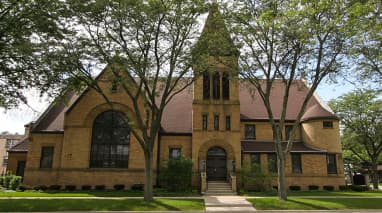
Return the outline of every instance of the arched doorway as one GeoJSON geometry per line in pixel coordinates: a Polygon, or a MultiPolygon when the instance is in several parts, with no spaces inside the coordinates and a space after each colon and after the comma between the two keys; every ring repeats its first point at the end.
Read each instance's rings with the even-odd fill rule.
{"type": "Polygon", "coordinates": [[[226,164],[227,156],[225,150],[219,147],[213,147],[208,150],[207,155],[207,164],[206,168],[207,178],[209,181],[214,180],[226,180],[227,170],[227,162],[226,164]]]}

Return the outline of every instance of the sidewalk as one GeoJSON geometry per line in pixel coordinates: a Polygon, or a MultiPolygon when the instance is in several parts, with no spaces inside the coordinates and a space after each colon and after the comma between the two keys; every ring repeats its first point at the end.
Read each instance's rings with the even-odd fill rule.
{"type": "Polygon", "coordinates": [[[257,210],[252,206],[252,204],[251,203],[247,201],[245,197],[235,195],[232,196],[203,196],[205,203],[205,208],[206,212],[233,212],[231,211],[240,212],[253,212],[257,210]]]}

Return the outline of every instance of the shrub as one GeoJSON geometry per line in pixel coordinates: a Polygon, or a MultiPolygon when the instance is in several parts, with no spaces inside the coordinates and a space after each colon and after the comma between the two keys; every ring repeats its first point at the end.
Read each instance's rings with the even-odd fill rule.
{"type": "Polygon", "coordinates": [[[81,191],[82,190],[88,191],[91,190],[92,187],[89,185],[82,185],[81,187],[81,191]]]}
{"type": "Polygon", "coordinates": [[[0,186],[4,187],[5,188],[3,184],[4,184],[4,181],[5,177],[6,176],[2,175],[0,177],[0,186]]]}
{"type": "Polygon", "coordinates": [[[10,183],[13,178],[13,177],[10,173],[6,173],[8,174],[4,176],[4,178],[3,187],[9,189],[10,183]]]}
{"type": "Polygon", "coordinates": [[[114,189],[118,191],[120,191],[124,190],[125,186],[126,185],[120,184],[116,184],[115,186],[114,184],[114,189]]]}
{"type": "Polygon", "coordinates": [[[168,191],[182,191],[189,190],[191,187],[192,173],[192,167],[193,163],[191,159],[188,159],[181,156],[181,157],[176,158],[172,158],[168,160],[166,166],[162,168],[160,176],[160,180],[163,181],[168,191]]]}
{"type": "Polygon", "coordinates": [[[290,188],[289,189],[292,191],[300,191],[301,189],[301,187],[300,186],[292,185],[288,187],[290,188]]]}
{"type": "Polygon", "coordinates": [[[310,191],[319,190],[319,186],[315,185],[309,185],[308,188],[310,191]]]}
{"type": "Polygon", "coordinates": [[[23,177],[19,176],[12,175],[11,178],[11,180],[10,180],[8,188],[14,190],[16,190],[19,186],[21,184],[22,178],[23,177]]]}
{"type": "Polygon", "coordinates": [[[339,188],[340,191],[347,191],[351,189],[350,186],[344,185],[340,185],[339,188]]]}
{"type": "Polygon", "coordinates": [[[131,190],[138,191],[143,191],[144,189],[144,184],[140,183],[138,184],[133,184],[131,188],[131,190]]]}
{"type": "Polygon", "coordinates": [[[329,185],[325,185],[324,187],[323,185],[323,189],[327,191],[334,191],[334,186],[329,185]]]}
{"type": "Polygon", "coordinates": [[[100,191],[105,190],[106,186],[105,188],[105,185],[96,185],[95,188],[95,190],[99,190],[100,191]]]}
{"type": "Polygon", "coordinates": [[[47,186],[43,185],[40,185],[33,187],[34,190],[39,191],[45,191],[49,188],[47,186]]]}
{"type": "Polygon", "coordinates": [[[69,191],[73,191],[77,188],[76,187],[75,185],[66,185],[65,188],[65,190],[69,191]]]}
{"type": "Polygon", "coordinates": [[[21,184],[18,188],[18,190],[23,192],[23,191],[27,190],[27,187],[26,187],[22,185],[21,184]]]}
{"type": "Polygon", "coordinates": [[[56,190],[56,191],[61,189],[61,185],[51,185],[51,187],[50,185],[48,189],[51,190],[56,190]]]}
{"type": "MultiPolygon", "coordinates": [[[[240,173],[241,180],[245,189],[251,191],[269,191],[271,188],[271,179],[269,175],[262,172],[261,169],[260,165],[256,164],[249,165],[251,164],[247,163],[241,168],[240,173]]],[[[276,189],[277,191],[277,187],[276,185],[276,189]]]]}
{"type": "Polygon", "coordinates": [[[359,192],[366,191],[370,190],[369,186],[365,185],[351,185],[349,186],[351,190],[359,192]]]}

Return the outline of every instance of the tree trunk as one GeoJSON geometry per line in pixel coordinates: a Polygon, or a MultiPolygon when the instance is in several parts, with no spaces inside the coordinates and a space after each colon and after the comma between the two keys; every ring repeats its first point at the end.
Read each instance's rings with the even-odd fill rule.
{"type": "Polygon", "coordinates": [[[372,172],[371,170],[372,177],[373,189],[378,190],[379,187],[378,186],[379,181],[378,172],[378,163],[376,162],[372,162],[372,172]]]}
{"type": "Polygon", "coordinates": [[[153,199],[153,164],[152,166],[153,160],[153,153],[149,151],[148,151],[146,152],[145,153],[145,175],[144,194],[144,200],[147,201],[152,201],[153,199]]]}
{"type": "Polygon", "coordinates": [[[287,190],[286,186],[285,167],[285,159],[286,159],[285,155],[286,154],[281,151],[278,158],[277,157],[278,167],[278,196],[280,200],[282,200],[286,201],[287,199],[287,190]]]}

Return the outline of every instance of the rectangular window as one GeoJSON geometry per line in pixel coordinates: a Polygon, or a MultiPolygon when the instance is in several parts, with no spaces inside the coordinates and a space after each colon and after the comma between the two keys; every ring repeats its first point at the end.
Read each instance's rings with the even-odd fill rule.
{"type": "Polygon", "coordinates": [[[327,154],[327,173],[330,174],[337,174],[336,156],[336,154],[327,154]]]}
{"type": "Polygon", "coordinates": [[[210,98],[210,76],[208,71],[205,71],[203,74],[203,99],[206,100],[210,98]]]}
{"type": "Polygon", "coordinates": [[[203,130],[207,130],[208,126],[208,118],[207,114],[203,114],[202,116],[202,120],[203,124],[202,122],[202,128],[203,130]]]}
{"type": "Polygon", "coordinates": [[[331,121],[323,121],[323,128],[333,128],[333,122],[331,121]]]}
{"type": "Polygon", "coordinates": [[[231,117],[230,116],[226,116],[226,130],[230,130],[231,128],[231,118],[230,120],[231,117]]]}
{"type": "Polygon", "coordinates": [[[302,173],[302,167],[301,158],[301,154],[291,154],[292,166],[292,173],[302,173]]]}
{"type": "Polygon", "coordinates": [[[250,155],[251,161],[251,165],[256,164],[260,165],[260,154],[258,153],[253,153],[250,155]]]}
{"type": "Polygon", "coordinates": [[[53,159],[54,147],[50,146],[45,146],[47,147],[42,147],[41,151],[40,168],[52,168],[53,159]]]}
{"type": "Polygon", "coordinates": [[[217,131],[219,130],[219,115],[214,115],[214,130],[217,131]]]}
{"type": "Polygon", "coordinates": [[[271,153],[269,154],[268,155],[268,169],[269,173],[277,173],[277,155],[275,153],[271,153]]]}
{"type": "Polygon", "coordinates": [[[169,153],[169,158],[179,158],[181,155],[181,148],[170,148],[169,153]]]}
{"type": "Polygon", "coordinates": [[[212,91],[213,89],[213,99],[218,100],[216,99],[220,99],[220,76],[219,72],[214,72],[212,80],[213,86],[212,91]]]}
{"type": "Polygon", "coordinates": [[[291,125],[286,125],[285,128],[285,136],[286,138],[284,139],[289,140],[291,132],[293,128],[293,126],[291,125]]]}
{"type": "Polygon", "coordinates": [[[3,159],[3,164],[1,165],[6,166],[8,165],[8,158],[6,155],[3,159]]]}
{"type": "Polygon", "coordinates": [[[251,125],[247,124],[245,126],[245,139],[256,139],[256,130],[255,125],[251,125]]]}

